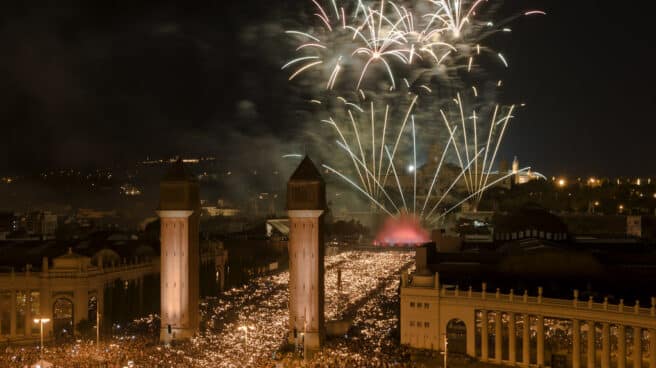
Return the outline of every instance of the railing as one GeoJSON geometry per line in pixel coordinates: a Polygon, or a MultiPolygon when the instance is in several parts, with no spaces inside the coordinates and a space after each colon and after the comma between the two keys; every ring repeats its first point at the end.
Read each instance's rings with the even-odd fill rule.
{"type": "Polygon", "coordinates": [[[616,313],[628,316],[633,315],[652,317],[656,317],[656,298],[652,298],[652,306],[649,308],[642,307],[638,304],[631,306],[626,305],[621,302],[618,304],[610,304],[606,299],[601,303],[591,300],[569,299],[546,298],[541,295],[535,296],[528,296],[526,293],[522,294],[514,294],[512,293],[504,294],[497,292],[473,292],[471,289],[467,290],[450,289],[442,288],[439,292],[440,296],[446,298],[475,299],[492,302],[502,302],[520,305],[521,304],[540,305],[580,310],[582,311],[589,310],[616,313]]]}
{"type": "Polygon", "coordinates": [[[55,269],[51,269],[46,272],[38,272],[26,271],[18,273],[16,272],[0,272],[0,278],[9,278],[18,279],[33,278],[38,279],[44,277],[52,279],[57,279],[89,277],[103,276],[115,273],[130,271],[147,270],[154,267],[157,267],[159,263],[158,260],[145,262],[128,264],[119,264],[101,269],[95,268],[91,270],[61,271],[55,269]]]}

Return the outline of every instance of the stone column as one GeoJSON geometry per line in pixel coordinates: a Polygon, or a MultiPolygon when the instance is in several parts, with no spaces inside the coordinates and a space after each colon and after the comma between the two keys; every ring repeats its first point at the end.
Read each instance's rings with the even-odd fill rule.
{"type": "Polygon", "coordinates": [[[522,334],[522,365],[527,366],[530,364],[530,320],[528,314],[523,314],[523,322],[524,324],[522,334]]]}
{"type": "Polygon", "coordinates": [[[105,309],[104,292],[105,284],[100,284],[96,292],[96,300],[97,302],[96,313],[101,315],[96,318],[100,320],[100,325],[96,326],[100,331],[101,335],[103,331],[103,321],[108,320],[105,317],[105,309]]]}
{"type": "Polygon", "coordinates": [[[581,368],[581,342],[580,325],[580,321],[575,319],[576,320],[572,320],[572,368],[581,368]]]}
{"type": "Polygon", "coordinates": [[[53,332],[53,316],[52,311],[53,305],[52,305],[50,289],[50,284],[49,280],[42,278],[41,282],[40,293],[40,315],[46,318],[50,318],[51,322],[44,325],[44,336],[51,337],[53,332]]]}
{"type": "Polygon", "coordinates": [[[541,316],[537,316],[536,332],[537,334],[537,366],[544,366],[544,317],[540,315],[541,316]]]}
{"type": "Polygon", "coordinates": [[[641,368],[642,364],[642,348],[641,341],[642,329],[639,327],[633,327],[633,349],[632,353],[633,359],[633,368],[641,368]]]}
{"type": "Polygon", "coordinates": [[[488,313],[486,310],[482,310],[481,313],[481,361],[486,362],[489,357],[488,350],[489,346],[488,339],[488,313]]]}
{"type": "Polygon", "coordinates": [[[32,303],[31,298],[31,291],[29,290],[25,290],[26,301],[25,306],[25,314],[24,318],[25,324],[24,335],[27,337],[31,336],[32,328],[33,323],[34,325],[33,318],[31,312],[32,303]]]}
{"type": "Polygon", "coordinates": [[[656,368],[656,329],[649,329],[649,368],[656,368]]]}
{"type": "Polygon", "coordinates": [[[587,321],[588,328],[587,341],[587,368],[595,368],[595,356],[596,352],[595,341],[595,321],[587,321]]]}
{"type": "Polygon", "coordinates": [[[10,336],[15,338],[16,334],[16,329],[17,325],[16,320],[16,291],[11,289],[10,294],[11,299],[10,306],[10,336]]]}
{"type": "Polygon", "coordinates": [[[503,342],[502,335],[503,337],[502,319],[502,312],[498,311],[495,314],[495,354],[494,358],[497,363],[501,363],[502,359],[502,346],[503,342]]]}
{"type": "Polygon", "coordinates": [[[617,349],[617,368],[626,368],[626,329],[624,325],[618,325],[617,336],[618,344],[617,349]]]}
{"type": "Polygon", "coordinates": [[[601,367],[603,368],[610,368],[610,327],[609,323],[605,322],[602,325],[602,344],[601,367]]]}
{"type": "Polygon", "coordinates": [[[509,360],[510,364],[514,366],[516,362],[516,340],[517,340],[516,336],[515,315],[514,313],[508,313],[508,342],[509,360]]]}

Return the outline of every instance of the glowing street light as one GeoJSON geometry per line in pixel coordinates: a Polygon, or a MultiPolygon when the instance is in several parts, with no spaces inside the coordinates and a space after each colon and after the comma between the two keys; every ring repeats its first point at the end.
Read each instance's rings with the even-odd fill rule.
{"type": "Polygon", "coordinates": [[[562,188],[563,187],[566,185],[566,180],[563,178],[559,178],[557,182],[558,186],[562,188]]]}
{"type": "Polygon", "coordinates": [[[100,339],[100,328],[101,312],[100,314],[97,308],[96,311],[96,345],[98,352],[100,351],[100,347],[99,343],[100,339]]]}
{"type": "Polygon", "coordinates": [[[444,349],[443,353],[444,357],[444,363],[443,367],[446,368],[447,368],[447,363],[448,345],[448,338],[446,334],[444,334],[444,349]]]}
{"type": "Polygon", "coordinates": [[[50,322],[50,318],[35,318],[34,321],[35,324],[39,324],[40,326],[40,356],[42,360],[43,349],[44,347],[44,330],[43,325],[46,323],[50,322]]]}

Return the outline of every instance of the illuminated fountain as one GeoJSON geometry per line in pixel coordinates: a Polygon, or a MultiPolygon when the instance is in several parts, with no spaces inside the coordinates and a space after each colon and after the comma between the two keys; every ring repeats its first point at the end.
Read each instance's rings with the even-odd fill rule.
{"type": "Polygon", "coordinates": [[[416,216],[408,215],[403,215],[396,217],[388,217],[385,221],[383,226],[379,231],[374,241],[374,245],[379,246],[400,246],[404,247],[413,246],[418,246],[430,241],[429,233],[421,226],[420,222],[416,216]]]}

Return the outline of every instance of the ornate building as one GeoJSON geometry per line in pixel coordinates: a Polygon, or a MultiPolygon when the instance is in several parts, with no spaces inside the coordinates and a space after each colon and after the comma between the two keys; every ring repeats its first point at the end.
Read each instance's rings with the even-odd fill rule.
{"type": "MultiPolygon", "coordinates": [[[[46,339],[65,337],[74,335],[80,321],[87,320],[93,324],[97,321],[96,313],[100,313],[101,330],[107,332],[111,330],[114,321],[130,320],[147,311],[154,312],[150,298],[150,290],[155,284],[160,265],[155,254],[147,251],[149,247],[130,241],[131,251],[107,242],[102,249],[83,249],[94,252],[89,256],[74,252],[71,247],[65,254],[50,258],[42,256],[42,262],[34,267],[29,263],[20,271],[0,272],[0,342],[28,343],[39,339],[39,326],[33,322],[33,318],[46,318],[51,321],[43,325],[46,339]],[[137,247],[143,253],[136,255],[137,247]],[[125,302],[116,304],[117,299],[125,302]]],[[[54,242],[36,242],[21,245],[22,249],[11,252],[25,262],[34,262],[31,254],[42,255],[50,254],[49,249],[54,242]]],[[[0,248],[6,253],[12,245],[6,244],[0,248]]]]}

